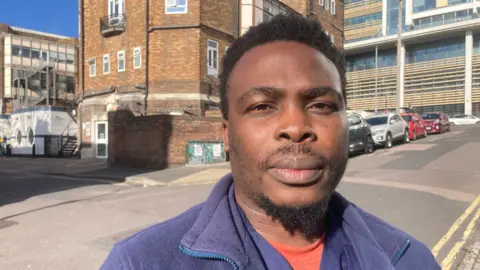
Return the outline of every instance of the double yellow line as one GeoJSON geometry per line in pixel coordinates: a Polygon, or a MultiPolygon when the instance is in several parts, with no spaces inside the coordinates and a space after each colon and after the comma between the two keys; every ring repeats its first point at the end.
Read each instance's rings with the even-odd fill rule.
{"type": "MultiPolygon", "coordinates": [[[[433,247],[432,252],[435,257],[437,257],[439,252],[442,248],[451,238],[460,227],[463,223],[475,210],[479,206],[480,202],[480,196],[479,195],[458,219],[454,223],[446,234],[441,238],[437,244],[433,247]]],[[[451,269],[453,263],[457,255],[460,250],[465,244],[468,238],[473,231],[476,223],[480,218],[480,206],[476,212],[474,216],[464,232],[461,240],[457,242],[444,259],[441,264],[442,269],[447,270],[451,269]]]]}

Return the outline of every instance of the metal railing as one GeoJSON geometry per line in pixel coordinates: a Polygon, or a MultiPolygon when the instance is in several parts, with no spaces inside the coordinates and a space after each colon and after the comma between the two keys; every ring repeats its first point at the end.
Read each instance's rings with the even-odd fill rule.
{"type": "Polygon", "coordinates": [[[103,34],[103,32],[114,31],[122,31],[125,29],[126,23],[126,18],[124,14],[115,14],[111,15],[100,18],[100,30],[103,34]]]}

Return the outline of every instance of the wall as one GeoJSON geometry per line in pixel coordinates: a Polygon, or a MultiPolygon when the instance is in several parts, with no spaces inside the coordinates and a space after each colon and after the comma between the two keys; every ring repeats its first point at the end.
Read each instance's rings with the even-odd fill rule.
{"type": "Polygon", "coordinates": [[[127,110],[120,110],[118,111],[109,113],[109,165],[116,166],[163,168],[186,163],[186,149],[188,141],[196,140],[201,141],[222,141],[221,130],[222,118],[194,117],[161,115],[136,117],[127,110]]]}
{"type": "MultiPolygon", "coordinates": [[[[343,48],[344,38],[344,6],[343,1],[337,0],[335,1],[336,9],[335,16],[331,12],[331,7],[329,4],[329,10],[327,10],[323,7],[319,5],[319,1],[313,0],[313,12],[321,23],[324,28],[329,34],[334,36],[334,41],[335,45],[339,48],[343,48]]],[[[327,1],[332,1],[330,0],[324,0],[327,1]]]]}
{"type": "MultiPolygon", "coordinates": [[[[85,23],[85,55],[84,59],[85,75],[85,94],[102,91],[113,85],[118,86],[120,91],[132,90],[136,84],[144,84],[145,80],[145,1],[125,1],[125,7],[126,27],[124,32],[116,36],[104,37],[100,31],[100,19],[108,15],[107,0],[85,0],[84,5],[85,23]],[[142,62],[141,68],[137,69],[133,69],[133,49],[141,46],[142,62]],[[125,51],[126,67],[124,72],[118,72],[118,64],[117,51],[125,51]],[[103,75],[103,58],[104,54],[109,54],[110,58],[110,73],[103,75]],[[88,60],[93,57],[96,59],[96,76],[90,78],[88,60]]],[[[154,1],[157,2],[165,2],[163,1],[154,1]]]]}
{"type": "Polygon", "coordinates": [[[28,140],[28,133],[31,128],[33,130],[35,147],[36,147],[36,155],[44,155],[44,136],[55,135],[67,135],[66,131],[70,131],[70,135],[76,136],[78,127],[76,123],[71,121],[73,120],[67,112],[60,111],[44,106],[39,106],[24,110],[13,111],[10,120],[12,133],[10,134],[12,147],[12,154],[17,155],[32,155],[32,146],[28,140]],[[17,141],[16,137],[19,130],[21,132],[22,138],[20,145],[17,141]]]}

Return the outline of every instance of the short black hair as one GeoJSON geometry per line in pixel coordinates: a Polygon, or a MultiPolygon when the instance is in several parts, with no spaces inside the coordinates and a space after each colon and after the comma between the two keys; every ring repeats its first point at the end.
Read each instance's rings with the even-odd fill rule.
{"type": "Polygon", "coordinates": [[[244,35],[236,39],[228,49],[222,61],[222,71],[220,75],[220,91],[221,111],[224,119],[228,120],[228,101],[226,96],[227,88],[227,82],[234,67],[240,58],[248,51],[257,46],[276,41],[295,41],[309,46],[317,50],[334,63],[339,73],[342,87],[342,94],[346,102],[346,95],[345,91],[346,87],[345,60],[344,54],[333,44],[318,20],[308,19],[298,14],[291,14],[285,15],[281,14],[274,17],[269,21],[250,28],[244,35]]]}

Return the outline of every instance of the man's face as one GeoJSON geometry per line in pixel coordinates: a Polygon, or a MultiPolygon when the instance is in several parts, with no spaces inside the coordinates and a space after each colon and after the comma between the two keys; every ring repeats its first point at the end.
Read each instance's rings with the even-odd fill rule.
{"type": "Polygon", "coordinates": [[[226,150],[230,152],[232,171],[237,191],[245,198],[253,200],[259,196],[266,198],[276,205],[290,207],[300,207],[319,203],[333,192],[342,176],[348,159],[347,143],[348,129],[339,73],[333,63],[320,52],[303,44],[295,42],[278,41],[255,47],[244,54],[232,71],[228,81],[227,97],[229,106],[228,120],[224,128],[224,138],[226,150]]]}

